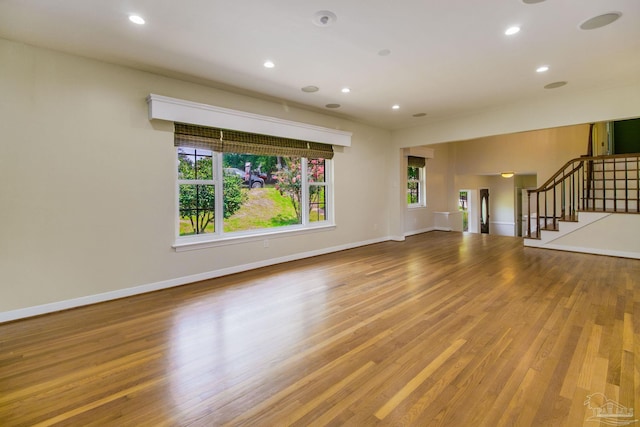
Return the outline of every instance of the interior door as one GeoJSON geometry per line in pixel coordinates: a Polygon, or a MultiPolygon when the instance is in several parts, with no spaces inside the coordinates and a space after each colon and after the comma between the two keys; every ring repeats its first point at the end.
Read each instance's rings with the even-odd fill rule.
{"type": "Polygon", "coordinates": [[[481,233],[489,234],[489,189],[480,189],[480,202],[481,208],[480,223],[480,229],[481,233]]]}

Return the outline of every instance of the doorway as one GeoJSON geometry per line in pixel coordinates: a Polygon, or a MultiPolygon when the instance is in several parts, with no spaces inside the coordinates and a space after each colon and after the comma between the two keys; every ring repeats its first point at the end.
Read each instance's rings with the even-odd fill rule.
{"type": "Polygon", "coordinates": [[[485,188],[479,190],[480,196],[481,213],[480,218],[480,232],[484,234],[489,234],[489,189],[485,188]]]}
{"type": "Polygon", "coordinates": [[[479,233],[479,217],[480,219],[478,189],[458,189],[458,209],[462,214],[462,232],[479,233]]]}
{"type": "Polygon", "coordinates": [[[458,210],[462,213],[462,232],[469,232],[469,192],[466,190],[459,190],[458,206],[458,210]]]}

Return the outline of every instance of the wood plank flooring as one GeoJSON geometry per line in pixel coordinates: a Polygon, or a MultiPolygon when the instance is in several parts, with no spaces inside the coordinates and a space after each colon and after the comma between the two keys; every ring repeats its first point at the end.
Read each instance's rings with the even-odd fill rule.
{"type": "MultiPolygon", "coordinates": [[[[509,426],[600,426],[612,419],[591,419],[605,400],[640,411],[640,261],[528,248],[517,238],[435,232],[408,237],[405,242],[388,242],[265,268],[167,290],[0,325],[0,426],[96,425],[137,426],[509,426]]],[[[614,421],[634,421],[637,417],[622,413],[614,421]]]]}

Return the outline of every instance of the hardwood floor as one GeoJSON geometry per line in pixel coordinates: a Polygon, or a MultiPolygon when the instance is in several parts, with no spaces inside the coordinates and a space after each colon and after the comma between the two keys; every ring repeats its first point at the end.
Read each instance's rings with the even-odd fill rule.
{"type": "MultiPolygon", "coordinates": [[[[388,242],[275,266],[154,293],[0,325],[0,426],[64,425],[299,426],[331,425],[366,426],[384,425],[427,426],[600,426],[589,419],[606,398],[623,406],[640,410],[640,261],[526,248],[518,238],[434,232],[407,238],[406,242],[388,242]]],[[[634,420],[638,417],[617,417],[617,421],[634,420]]]]}

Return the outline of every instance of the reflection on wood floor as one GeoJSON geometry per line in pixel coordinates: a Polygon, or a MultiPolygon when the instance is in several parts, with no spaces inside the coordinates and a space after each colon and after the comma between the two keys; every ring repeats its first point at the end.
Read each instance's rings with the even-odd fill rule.
{"type": "Polygon", "coordinates": [[[407,238],[406,242],[387,242],[247,272],[167,290],[0,325],[0,425],[179,425],[282,426],[286,425],[547,426],[600,425],[589,420],[608,401],[628,410],[640,407],[640,261],[526,248],[518,238],[433,232],[407,238]]]}

